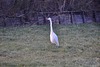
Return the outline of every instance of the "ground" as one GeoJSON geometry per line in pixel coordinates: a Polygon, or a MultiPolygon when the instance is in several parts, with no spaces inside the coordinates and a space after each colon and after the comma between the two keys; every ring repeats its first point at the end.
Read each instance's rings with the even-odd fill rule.
{"type": "Polygon", "coordinates": [[[0,27],[0,67],[100,67],[100,23],[88,23],[86,24],[77,24],[59,25],[53,25],[54,31],[58,36],[60,45],[58,48],[56,45],[51,43],[49,39],[50,31],[49,25],[45,25],[35,26],[37,25],[32,26],[28,26],[12,27],[4,27],[6,28],[0,27]]]}

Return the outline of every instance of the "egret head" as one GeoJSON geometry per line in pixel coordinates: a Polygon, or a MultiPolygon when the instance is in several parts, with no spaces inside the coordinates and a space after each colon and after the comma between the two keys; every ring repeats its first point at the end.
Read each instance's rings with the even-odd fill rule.
{"type": "Polygon", "coordinates": [[[51,20],[50,16],[49,18],[45,18],[48,20],[51,20]]]}

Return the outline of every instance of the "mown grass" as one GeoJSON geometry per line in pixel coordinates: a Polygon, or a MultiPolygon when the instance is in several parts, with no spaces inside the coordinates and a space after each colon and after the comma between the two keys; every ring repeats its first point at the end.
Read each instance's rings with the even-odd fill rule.
{"type": "Polygon", "coordinates": [[[58,36],[60,44],[60,47],[58,47],[53,44],[49,41],[49,36],[50,30],[49,25],[31,26],[12,27],[7,27],[5,28],[1,27],[0,30],[0,67],[99,67],[100,65],[100,23],[89,23],[87,24],[78,24],[60,25],[53,25],[54,30],[55,32],[58,36]]]}

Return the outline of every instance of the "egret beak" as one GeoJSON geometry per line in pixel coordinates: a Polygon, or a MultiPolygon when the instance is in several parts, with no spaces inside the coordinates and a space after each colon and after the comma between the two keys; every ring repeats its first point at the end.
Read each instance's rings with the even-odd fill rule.
{"type": "Polygon", "coordinates": [[[48,18],[45,19],[48,20],[48,18]]]}

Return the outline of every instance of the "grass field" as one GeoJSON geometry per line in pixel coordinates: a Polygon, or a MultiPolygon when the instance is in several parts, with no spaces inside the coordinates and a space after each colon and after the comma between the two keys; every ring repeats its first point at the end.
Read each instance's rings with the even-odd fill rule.
{"type": "Polygon", "coordinates": [[[5,27],[7,28],[0,27],[0,67],[100,67],[100,23],[89,23],[87,24],[77,24],[59,25],[53,25],[54,31],[58,36],[60,44],[60,46],[58,47],[51,43],[49,39],[49,35],[50,31],[49,25],[32,26],[28,26],[12,27],[5,27]]]}

